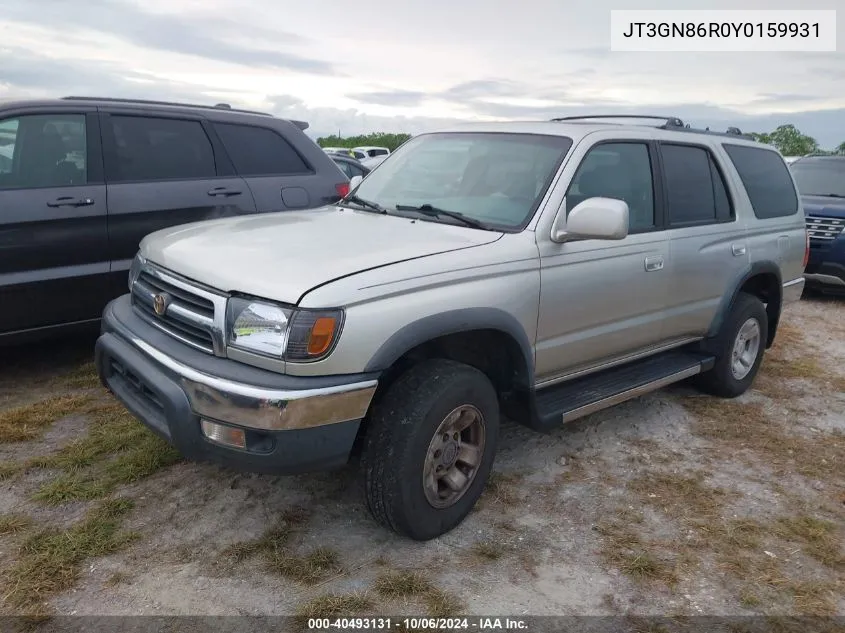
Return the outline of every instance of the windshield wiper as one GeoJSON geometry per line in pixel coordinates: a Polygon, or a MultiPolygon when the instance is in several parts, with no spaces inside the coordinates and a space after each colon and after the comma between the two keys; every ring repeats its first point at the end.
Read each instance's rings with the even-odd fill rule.
{"type": "Polygon", "coordinates": [[[438,216],[448,217],[459,221],[468,226],[481,229],[490,230],[490,226],[483,222],[456,211],[452,211],[435,207],[430,204],[425,204],[417,206],[396,204],[396,211],[411,211],[420,213],[429,217],[440,217],[438,216]]]}
{"type": "Polygon", "coordinates": [[[344,198],[338,202],[339,206],[345,203],[353,203],[365,209],[368,209],[383,214],[387,214],[388,210],[376,203],[359,197],[356,195],[351,195],[344,198]]]}

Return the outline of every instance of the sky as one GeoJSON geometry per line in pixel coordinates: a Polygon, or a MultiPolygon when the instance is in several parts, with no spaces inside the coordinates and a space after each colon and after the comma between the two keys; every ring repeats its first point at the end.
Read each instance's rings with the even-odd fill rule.
{"type": "MultiPolygon", "coordinates": [[[[699,5],[685,0],[638,2],[599,0],[367,0],[363,2],[268,0],[0,0],[0,99],[74,95],[109,96],[209,103],[225,102],[310,122],[308,133],[314,137],[339,133],[346,136],[376,131],[418,133],[463,120],[542,119],[573,114],[641,113],[678,116],[694,126],[739,127],[744,131],[768,131],[790,122],[828,148],[845,140],[845,1],[821,0],[801,9],[838,9],[837,53],[635,53],[610,51],[610,9],[732,9],[734,3],[714,0],[699,5]]],[[[794,0],[746,0],[742,9],[795,9],[794,0]]]]}

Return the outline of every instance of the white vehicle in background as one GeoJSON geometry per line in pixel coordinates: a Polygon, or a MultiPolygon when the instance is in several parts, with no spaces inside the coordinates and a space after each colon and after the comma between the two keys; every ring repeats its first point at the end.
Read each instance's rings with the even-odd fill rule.
{"type": "Polygon", "coordinates": [[[784,159],[788,165],[792,163],[798,159],[802,157],[799,156],[785,156],[784,159]]]}
{"type": "Polygon", "coordinates": [[[356,148],[355,149],[336,147],[327,147],[322,149],[327,153],[332,154],[338,154],[351,157],[359,161],[366,159],[369,156],[364,152],[356,148]]]}
{"type": "Polygon", "coordinates": [[[362,159],[360,159],[361,164],[365,166],[370,169],[373,169],[380,164],[387,158],[389,157],[389,153],[385,155],[380,155],[362,159]]]}
{"type": "Polygon", "coordinates": [[[364,158],[385,157],[390,154],[390,149],[385,147],[373,146],[361,146],[353,148],[353,151],[362,153],[365,155],[364,158]]]}

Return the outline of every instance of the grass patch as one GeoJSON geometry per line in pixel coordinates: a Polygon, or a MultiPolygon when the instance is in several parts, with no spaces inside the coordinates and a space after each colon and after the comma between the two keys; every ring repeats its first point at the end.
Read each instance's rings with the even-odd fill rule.
{"type": "Polygon", "coordinates": [[[41,487],[33,497],[49,505],[57,505],[70,501],[99,499],[107,495],[120,485],[135,482],[179,461],[180,457],[177,450],[159,438],[136,420],[121,406],[114,404],[100,406],[92,412],[87,435],[71,443],[53,455],[32,460],[28,466],[64,471],[60,476],[41,487]]]}
{"type": "Polygon", "coordinates": [[[31,404],[0,411],[0,443],[8,443],[30,441],[40,438],[49,426],[67,416],[78,413],[84,413],[94,398],[89,395],[62,395],[31,404]]]}
{"type": "Polygon", "coordinates": [[[5,597],[8,604],[20,610],[42,614],[46,598],[73,586],[79,577],[82,564],[87,560],[116,552],[134,539],[136,535],[121,530],[121,518],[134,507],[129,499],[116,499],[104,502],[89,512],[82,521],[65,530],[45,529],[29,537],[21,546],[17,562],[3,574],[6,586],[5,597]]]}
{"type": "Polygon", "coordinates": [[[627,487],[645,503],[653,505],[671,518],[685,520],[695,517],[704,518],[720,515],[726,501],[734,496],[727,491],[705,484],[705,472],[680,473],[653,472],[630,481],[627,487]]]}
{"type": "Polygon", "coordinates": [[[603,537],[603,544],[600,553],[605,562],[618,569],[626,575],[636,580],[660,581],[670,587],[674,587],[678,581],[678,577],[674,565],[651,548],[634,532],[624,525],[618,522],[602,522],[596,528],[597,532],[603,537]]]}
{"type": "Polygon", "coordinates": [[[289,550],[290,540],[300,527],[306,523],[310,517],[310,512],[302,507],[293,507],[283,512],[277,523],[268,529],[258,538],[229,546],[224,551],[224,555],[229,557],[237,563],[251,558],[260,557],[263,561],[267,570],[304,585],[314,585],[341,571],[340,557],[336,551],[326,547],[319,547],[304,555],[296,555],[289,550]]]}
{"type": "Polygon", "coordinates": [[[310,618],[333,618],[354,616],[373,608],[373,600],[366,593],[353,593],[351,594],[328,594],[317,597],[299,606],[296,611],[295,618],[300,627],[305,627],[310,618]]]}
{"type": "Polygon", "coordinates": [[[329,548],[323,547],[318,547],[305,556],[296,556],[281,550],[277,550],[269,556],[268,568],[288,579],[306,585],[316,584],[341,571],[340,558],[337,552],[329,548]]]}
{"type": "Polygon", "coordinates": [[[426,607],[428,615],[434,617],[447,617],[459,613],[463,607],[461,601],[454,596],[435,586],[428,578],[417,572],[405,570],[399,571],[386,571],[379,575],[374,582],[374,589],[382,597],[393,600],[402,599],[415,599],[421,601],[426,607]]]}
{"type": "Polygon", "coordinates": [[[818,581],[807,581],[798,583],[793,583],[788,586],[788,590],[792,594],[794,607],[799,613],[805,616],[829,616],[836,615],[835,595],[834,591],[836,587],[833,583],[818,581]]]}
{"type": "Polygon", "coordinates": [[[16,514],[8,514],[4,515],[0,515],[0,536],[3,536],[17,534],[26,530],[32,526],[32,519],[26,515],[16,514]]]}
{"type": "Polygon", "coordinates": [[[104,587],[115,587],[121,584],[124,584],[128,582],[130,578],[129,574],[121,571],[117,571],[110,576],[104,583],[104,587]]]}
{"type": "Polygon", "coordinates": [[[494,542],[490,540],[477,542],[471,547],[471,553],[480,559],[491,562],[501,559],[505,553],[503,544],[494,542]]]}
{"type": "Polygon", "coordinates": [[[489,477],[482,495],[476,505],[476,509],[481,509],[489,504],[513,505],[518,502],[519,498],[517,488],[522,476],[514,474],[496,472],[492,472],[489,477]]]}
{"type": "Polygon", "coordinates": [[[774,523],[773,532],[780,538],[786,541],[802,544],[804,553],[826,566],[835,569],[845,569],[845,559],[842,554],[841,543],[836,524],[831,522],[804,515],[804,516],[781,518],[774,523]]]}
{"type": "Polygon", "coordinates": [[[841,465],[845,460],[845,434],[839,431],[806,435],[786,432],[790,419],[779,420],[777,416],[758,403],[743,403],[704,396],[690,396],[682,399],[682,405],[695,417],[690,429],[694,434],[715,444],[727,455],[736,455],[742,451],[751,452],[763,460],[779,474],[790,475],[796,472],[809,478],[826,480],[841,477],[841,465]]]}
{"type": "Polygon", "coordinates": [[[25,464],[18,462],[10,462],[8,463],[0,463],[0,481],[11,479],[25,470],[25,464]]]}
{"type": "Polygon", "coordinates": [[[58,387],[63,387],[69,389],[91,389],[101,387],[101,383],[97,371],[95,363],[90,361],[56,378],[51,384],[51,386],[58,387]]]}

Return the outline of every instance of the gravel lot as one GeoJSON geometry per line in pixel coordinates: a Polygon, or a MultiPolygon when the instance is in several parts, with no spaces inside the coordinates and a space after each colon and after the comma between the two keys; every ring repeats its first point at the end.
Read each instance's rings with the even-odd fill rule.
{"type": "Polygon", "coordinates": [[[288,478],[235,474],[214,466],[185,462],[126,415],[98,385],[89,362],[92,338],[5,351],[0,383],[0,614],[450,614],[664,615],[845,614],[845,553],[842,548],[845,482],[845,301],[809,296],[787,310],[776,346],[768,352],[754,389],[735,401],[715,400],[682,384],[595,415],[546,436],[506,424],[492,481],[479,507],[461,527],[440,539],[424,544],[405,541],[375,526],[361,504],[354,470],[288,478]]]}

